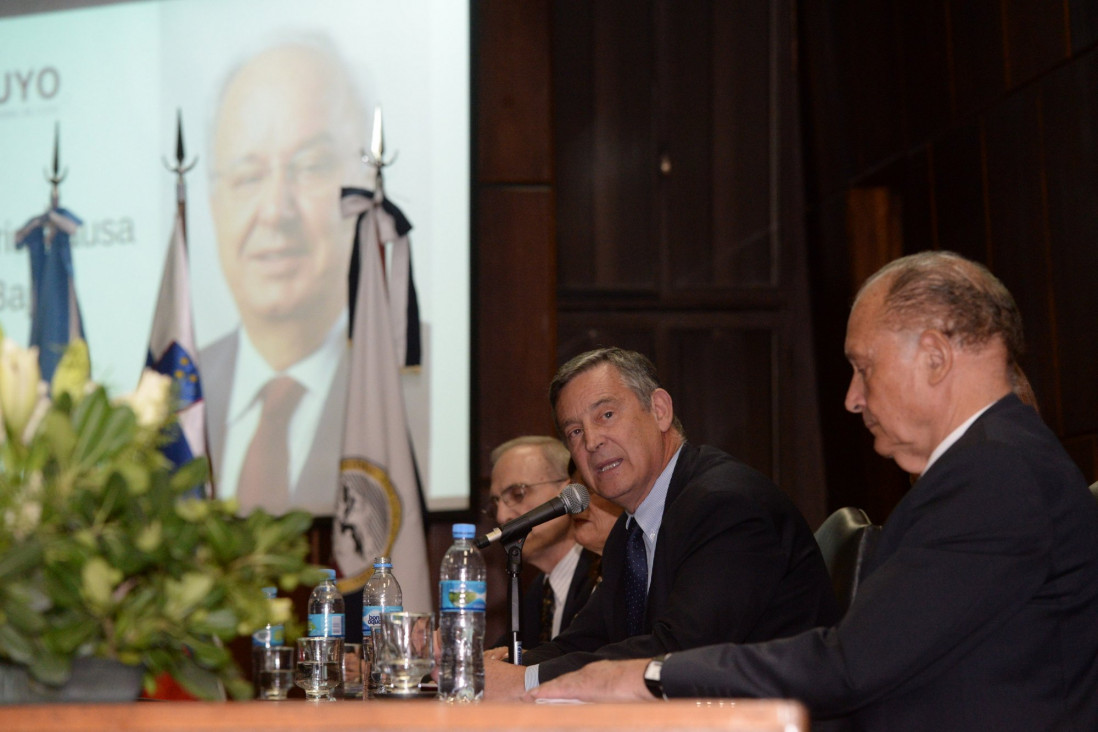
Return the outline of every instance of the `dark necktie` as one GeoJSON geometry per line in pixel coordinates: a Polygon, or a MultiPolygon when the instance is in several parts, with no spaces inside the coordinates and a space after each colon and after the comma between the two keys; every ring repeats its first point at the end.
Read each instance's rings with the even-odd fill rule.
{"type": "Polygon", "coordinates": [[[270,380],[264,387],[260,395],[263,403],[260,420],[245,457],[240,476],[237,493],[240,513],[245,514],[260,506],[274,514],[284,513],[289,506],[288,447],[288,431],[289,423],[306,389],[290,376],[279,376],[270,380]]]}
{"type": "Polygon", "coordinates": [[[626,628],[629,636],[641,635],[643,628],[647,590],[647,555],[642,530],[635,518],[631,518],[626,541],[625,582],[626,628]]]}
{"type": "Polygon", "coordinates": [[[548,575],[544,580],[543,594],[541,610],[539,642],[547,642],[551,640],[553,636],[553,625],[555,606],[555,596],[548,575]]]}

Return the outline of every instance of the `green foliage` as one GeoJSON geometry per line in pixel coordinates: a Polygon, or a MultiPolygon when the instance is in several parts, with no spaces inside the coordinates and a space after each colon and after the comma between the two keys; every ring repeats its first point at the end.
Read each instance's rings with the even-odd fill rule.
{"type": "Polygon", "coordinates": [[[174,471],[157,448],[169,420],[142,425],[141,411],[126,403],[111,403],[102,387],[77,388],[77,383],[50,404],[31,435],[20,434],[5,424],[0,439],[0,659],[25,666],[36,679],[53,686],[67,681],[74,657],[97,656],[145,666],[147,688],[160,672],[168,672],[191,692],[205,699],[220,696],[220,683],[234,698],[251,695],[225,643],[270,623],[286,623],[290,634],[300,631],[286,604],[271,604],[260,588],[278,584],[284,591],[319,581],[320,571],[305,562],[310,515],[298,511],[274,518],[260,510],[239,518],[234,502],[188,498],[194,487],[205,483],[209,465],[201,457],[174,471]]]}

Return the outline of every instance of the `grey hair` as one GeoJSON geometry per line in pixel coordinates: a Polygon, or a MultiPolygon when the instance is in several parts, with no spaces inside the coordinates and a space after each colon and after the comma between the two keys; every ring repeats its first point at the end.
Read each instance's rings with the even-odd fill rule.
{"type": "Polygon", "coordinates": [[[962,347],[981,347],[997,336],[1001,338],[1007,351],[1008,363],[1015,364],[1024,351],[1024,336],[1021,316],[1013,297],[1001,281],[982,265],[949,251],[924,251],[892,261],[869,278],[859,291],[855,304],[872,284],[885,281],[887,288],[883,302],[883,312],[887,326],[896,330],[933,328],[958,341],[962,347]]]}
{"type": "MultiPolygon", "coordinates": [[[[549,386],[549,400],[555,416],[561,390],[577,376],[604,363],[609,364],[615,368],[623,382],[636,396],[645,410],[650,411],[652,406],[651,394],[657,389],[662,388],[654,364],[644,354],[615,347],[607,347],[589,351],[575,357],[560,367],[549,386]]],[[[685,439],[685,431],[677,415],[673,419],[672,427],[685,439]]]]}
{"type": "Polygon", "coordinates": [[[570,453],[561,441],[550,436],[530,435],[513,438],[503,443],[493,449],[490,455],[490,463],[493,468],[502,456],[512,449],[523,446],[533,446],[538,447],[546,462],[560,473],[563,478],[571,474],[569,470],[570,453]]]}

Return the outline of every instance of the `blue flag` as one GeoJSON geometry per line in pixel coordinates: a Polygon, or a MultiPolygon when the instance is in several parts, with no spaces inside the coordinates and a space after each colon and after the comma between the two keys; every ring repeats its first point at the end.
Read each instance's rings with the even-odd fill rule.
{"type": "Polygon", "coordinates": [[[30,256],[32,302],[30,345],[39,347],[39,366],[43,380],[50,381],[70,339],[84,338],[81,315],[75,291],[70,239],[82,222],[70,212],[62,208],[54,207],[45,213],[30,220],[16,234],[15,240],[18,248],[27,248],[30,256]]]}

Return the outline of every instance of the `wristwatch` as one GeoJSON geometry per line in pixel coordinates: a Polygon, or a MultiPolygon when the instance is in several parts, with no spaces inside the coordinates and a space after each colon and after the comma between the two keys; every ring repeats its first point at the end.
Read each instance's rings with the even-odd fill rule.
{"type": "Polygon", "coordinates": [[[644,672],[644,678],[646,686],[650,693],[655,697],[661,699],[667,699],[661,680],[662,668],[665,660],[669,654],[666,654],[653,658],[647,665],[644,672]]]}

